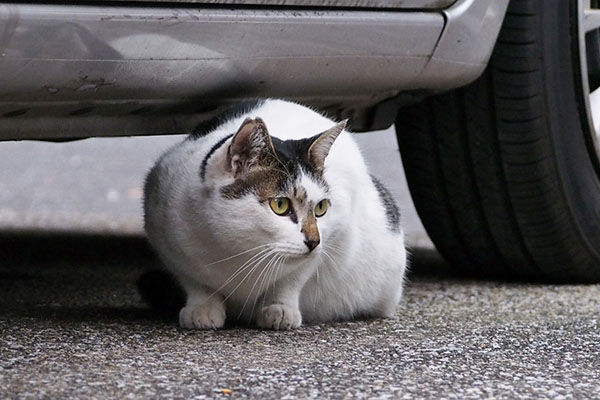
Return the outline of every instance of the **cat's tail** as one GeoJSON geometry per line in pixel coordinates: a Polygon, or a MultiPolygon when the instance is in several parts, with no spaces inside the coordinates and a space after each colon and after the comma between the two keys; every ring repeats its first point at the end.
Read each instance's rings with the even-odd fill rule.
{"type": "Polygon", "coordinates": [[[151,308],[166,317],[173,317],[177,316],[180,310],[185,304],[186,295],[183,289],[172,275],[166,271],[159,269],[152,269],[144,272],[136,282],[137,288],[144,302],[148,304],[151,308]]]}

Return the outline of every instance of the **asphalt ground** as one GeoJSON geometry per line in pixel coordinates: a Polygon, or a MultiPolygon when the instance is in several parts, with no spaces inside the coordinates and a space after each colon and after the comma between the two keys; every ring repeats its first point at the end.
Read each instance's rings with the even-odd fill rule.
{"type": "Polygon", "coordinates": [[[5,250],[0,275],[0,397],[6,398],[325,398],[532,398],[594,399],[600,395],[600,320],[598,316],[600,293],[599,285],[550,285],[478,281],[453,274],[431,249],[413,251],[413,266],[402,305],[393,319],[333,323],[309,326],[286,332],[265,331],[232,325],[221,331],[181,331],[172,315],[160,315],[145,307],[134,286],[144,268],[156,265],[156,259],[141,238],[53,235],[0,238],[5,250]]]}
{"type": "Polygon", "coordinates": [[[402,303],[394,318],[304,326],[291,332],[275,332],[230,325],[222,331],[192,332],[179,329],[173,314],[160,314],[146,307],[134,285],[144,270],[159,265],[141,234],[140,180],[153,159],[175,138],[97,139],[70,144],[0,143],[0,398],[458,398],[600,399],[600,285],[554,285],[480,280],[458,274],[440,259],[421,229],[402,182],[396,148],[382,136],[380,140],[367,140],[368,158],[385,183],[398,182],[392,189],[403,209],[413,261],[402,303]]]}

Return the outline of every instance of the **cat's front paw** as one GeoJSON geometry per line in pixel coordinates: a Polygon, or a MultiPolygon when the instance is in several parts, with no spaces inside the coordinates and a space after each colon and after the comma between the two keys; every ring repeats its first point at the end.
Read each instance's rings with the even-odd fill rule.
{"type": "Polygon", "coordinates": [[[286,330],[298,328],[301,325],[302,321],[300,310],[283,304],[273,304],[269,306],[263,307],[259,313],[257,320],[257,325],[262,328],[278,330],[286,330]]]}
{"type": "Polygon", "coordinates": [[[179,315],[179,322],[181,327],[185,329],[218,329],[223,327],[226,315],[224,306],[220,303],[210,303],[212,304],[192,305],[188,305],[182,308],[179,315]]]}

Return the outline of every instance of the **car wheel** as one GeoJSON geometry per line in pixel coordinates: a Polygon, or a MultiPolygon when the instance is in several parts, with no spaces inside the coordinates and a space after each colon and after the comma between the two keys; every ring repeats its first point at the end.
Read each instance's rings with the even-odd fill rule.
{"type": "Polygon", "coordinates": [[[479,79],[468,86],[400,110],[396,123],[397,134],[408,182],[418,213],[432,240],[442,255],[453,265],[479,274],[561,282],[600,282],[600,110],[600,0],[512,0],[487,69],[479,79]]]}

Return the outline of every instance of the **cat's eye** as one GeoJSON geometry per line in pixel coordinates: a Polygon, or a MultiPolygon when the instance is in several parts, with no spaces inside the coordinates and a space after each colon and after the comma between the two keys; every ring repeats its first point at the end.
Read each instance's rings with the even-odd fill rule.
{"type": "Polygon", "coordinates": [[[274,213],[278,215],[283,216],[288,215],[291,210],[290,209],[290,201],[288,198],[284,197],[277,197],[279,198],[274,198],[270,200],[269,204],[274,213]]]}
{"type": "Polygon", "coordinates": [[[327,211],[329,206],[329,201],[326,199],[322,199],[315,207],[314,212],[316,217],[320,217],[324,215],[327,211]]]}

